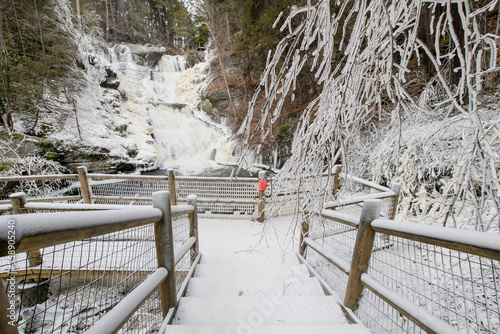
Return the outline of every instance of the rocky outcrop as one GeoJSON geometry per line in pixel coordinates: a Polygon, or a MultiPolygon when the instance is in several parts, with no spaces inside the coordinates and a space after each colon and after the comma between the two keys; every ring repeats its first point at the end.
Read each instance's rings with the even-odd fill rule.
{"type": "Polygon", "coordinates": [[[216,121],[220,122],[223,117],[231,121],[235,116],[230,104],[228,90],[229,86],[229,91],[235,111],[239,112],[244,108],[246,113],[245,87],[240,61],[235,54],[230,53],[222,57],[222,61],[228,86],[226,86],[226,82],[223,75],[223,71],[217,57],[213,59],[210,64],[209,75],[209,83],[202,96],[202,100],[200,107],[216,121]]]}
{"type": "Polygon", "coordinates": [[[100,173],[107,173],[130,172],[136,170],[137,168],[146,169],[154,167],[154,160],[149,163],[145,161],[138,167],[137,162],[131,162],[138,153],[133,147],[127,151],[129,159],[122,156],[113,156],[106,148],[102,147],[83,145],[73,145],[65,147],[62,142],[44,138],[18,134],[9,135],[4,131],[0,131],[0,141],[10,148],[6,155],[12,154],[20,157],[35,156],[40,156],[58,162],[63,166],[71,173],[77,173],[77,166],[86,166],[89,172],[100,173]]]}

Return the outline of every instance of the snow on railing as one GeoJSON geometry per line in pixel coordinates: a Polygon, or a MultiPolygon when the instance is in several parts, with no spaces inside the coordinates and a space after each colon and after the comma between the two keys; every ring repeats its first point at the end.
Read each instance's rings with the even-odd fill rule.
{"type": "Polygon", "coordinates": [[[58,331],[81,332],[87,330],[91,333],[114,332],[123,327],[123,331],[158,331],[170,309],[177,305],[179,294],[183,294],[193,268],[199,261],[196,195],[187,196],[188,205],[171,206],[169,192],[155,192],[152,197],[153,207],[114,205],[27,203],[24,193],[11,196],[15,215],[0,216],[0,276],[7,284],[5,289],[0,289],[0,307],[8,313],[0,313],[0,328],[8,333],[27,332],[53,332],[58,331]],[[44,210],[59,206],[58,210],[95,209],[90,211],[26,214],[31,206],[44,205],[44,210]]]}
{"type": "Polygon", "coordinates": [[[382,200],[372,200],[364,202],[361,217],[332,210],[324,210],[311,221],[304,222],[299,252],[311,266],[344,300],[345,306],[352,308],[360,319],[375,333],[411,333],[424,331],[430,333],[460,332],[475,333],[491,333],[500,331],[500,235],[383,219],[379,219],[382,200]]]}
{"type": "MultiPolygon", "coordinates": [[[[21,188],[26,181],[31,188],[37,182],[52,182],[56,180],[79,180],[72,185],[55,192],[51,190],[45,197],[28,198],[27,208],[33,211],[42,210],[67,210],[72,208],[65,205],[75,203],[117,205],[150,205],[152,192],[166,190],[175,195],[171,197],[171,204],[175,206],[179,202],[186,203],[188,194],[196,193],[198,197],[198,214],[209,217],[253,218],[262,221],[268,216],[293,214],[296,210],[298,201],[302,199],[312,186],[312,180],[304,178],[301,193],[291,194],[285,192],[287,185],[275,183],[273,178],[267,179],[264,172],[260,172],[259,178],[245,178],[176,176],[173,170],[169,170],[167,175],[161,176],[87,173],[86,167],[78,167],[78,174],[58,175],[43,175],[0,177],[0,182],[21,182],[21,188]],[[277,202],[278,211],[268,207],[272,202],[277,202]],[[267,181],[262,191],[258,188],[263,185],[261,181],[267,181]],[[43,202],[65,202],[60,204],[48,204],[43,202]]],[[[360,197],[369,194],[375,198],[384,198],[384,216],[394,219],[399,195],[399,187],[395,185],[390,189],[341,172],[341,166],[335,166],[334,173],[330,178],[326,173],[321,186],[332,188],[331,193],[336,195],[327,203],[327,207],[336,207],[344,212],[358,213],[360,209],[359,204],[366,198],[360,197]],[[340,202],[339,197],[343,198],[340,202]]],[[[9,200],[0,201],[0,212],[8,212],[12,210],[9,200]]],[[[78,208],[84,211],[84,206],[78,208]]]]}

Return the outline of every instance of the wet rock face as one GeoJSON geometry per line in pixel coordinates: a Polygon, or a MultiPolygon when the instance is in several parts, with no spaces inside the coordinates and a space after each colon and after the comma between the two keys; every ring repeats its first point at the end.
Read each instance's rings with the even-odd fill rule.
{"type": "Polygon", "coordinates": [[[234,113],[230,105],[230,101],[228,93],[228,87],[235,110],[246,110],[245,105],[245,90],[240,61],[234,54],[228,54],[222,58],[222,68],[218,58],[214,58],[211,62],[209,70],[209,74],[210,82],[202,96],[200,107],[215,120],[220,121],[222,117],[231,120],[234,113]]]}
{"type": "Polygon", "coordinates": [[[165,47],[160,47],[150,44],[145,45],[128,45],[131,51],[134,62],[139,65],[145,66],[151,68],[155,67],[163,56],[168,53],[165,47]]]}
{"type": "Polygon", "coordinates": [[[104,88],[113,89],[118,89],[120,82],[118,79],[117,74],[110,68],[108,67],[104,70],[106,70],[106,77],[105,81],[101,82],[100,86],[104,88]]]}

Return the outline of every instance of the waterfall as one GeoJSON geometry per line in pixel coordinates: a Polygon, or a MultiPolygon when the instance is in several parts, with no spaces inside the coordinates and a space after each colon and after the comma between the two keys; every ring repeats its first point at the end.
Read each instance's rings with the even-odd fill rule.
{"type": "Polygon", "coordinates": [[[145,116],[152,129],[152,134],[157,147],[161,168],[173,168],[185,174],[198,173],[204,170],[216,167],[220,164],[227,165],[236,163],[237,157],[233,156],[233,144],[230,139],[228,127],[213,122],[208,115],[196,108],[199,87],[199,83],[195,85],[197,73],[195,69],[186,70],[186,62],[182,56],[159,55],[144,47],[121,45],[116,45],[110,50],[112,67],[118,74],[120,78],[120,92],[125,98],[126,107],[131,112],[145,116]]]}

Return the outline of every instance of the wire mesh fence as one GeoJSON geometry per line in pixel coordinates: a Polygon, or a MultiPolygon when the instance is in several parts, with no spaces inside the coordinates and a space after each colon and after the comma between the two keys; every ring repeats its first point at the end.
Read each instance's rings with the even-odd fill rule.
{"type": "MultiPolygon", "coordinates": [[[[29,333],[80,333],[91,327],[100,317],[115,305],[137,286],[157,267],[154,234],[152,225],[141,227],[41,249],[39,254],[35,252],[0,258],[0,271],[7,291],[15,291],[16,313],[16,322],[20,332],[29,333]],[[36,266],[30,265],[37,261],[42,263],[36,266]]],[[[144,322],[133,328],[141,328],[141,332],[153,332],[158,329],[162,322],[161,308],[150,306],[157,302],[149,301],[146,307],[150,311],[144,322]]],[[[133,318],[129,322],[138,320],[133,318]]]]}
{"type": "MultiPolygon", "coordinates": [[[[433,245],[423,242],[376,233],[367,274],[377,281],[416,305],[463,333],[500,333],[500,261],[433,245]]],[[[356,314],[373,333],[421,333],[425,332],[412,320],[369,290],[364,288],[356,314]]],[[[309,222],[309,237],[347,262],[351,262],[358,229],[317,216],[309,222]]],[[[346,292],[348,276],[311,248],[307,247],[305,256],[307,260],[319,274],[343,299],[346,292]]]]}
{"type": "MultiPolygon", "coordinates": [[[[174,219],[172,228],[174,244],[174,254],[178,251],[179,247],[180,247],[189,239],[190,235],[190,222],[188,216],[182,216],[174,219]]],[[[188,252],[175,267],[175,273],[176,289],[178,293],[187,274],[190,270],[191,264],[190,257],[188,252]]]]}
{"type": "MultiPolygon", "coordinates": [[[[500,333],[500,278],[500,263],[497,261],[420,242],[390,236],[390,245],[381,251],[373,252],[368,273],[377,280],[451,325],[461,332],[472,333],[500,333]]],[[[396,333],[409,321],[400,316],[390,319],[377,308],[373,298],[363,296],[363,301],[358,314],[362,318],[369,320],[370,324],[381,328],[380,332],[396,333]],[[382,331],[382,328],[395,329],[382,331]]]]}

